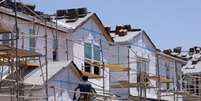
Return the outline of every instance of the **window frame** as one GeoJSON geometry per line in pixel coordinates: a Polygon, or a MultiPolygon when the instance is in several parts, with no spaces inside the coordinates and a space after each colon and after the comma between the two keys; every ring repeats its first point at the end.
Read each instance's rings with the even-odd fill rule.
{"type": "Polygon", "coordinates": [[[35,51],[36,43],[36,37],[32,35],[35,35],[35,30],[33,29],[29,29],[29,37],[30,35],[29,42],[29,47],[30,51],[35,51]]]}
{"type": "Polygon", "coordinates": [[[91,71],[91,65],[89,63],[85,62],[84,63],[84,71],[90,73],[91,73],[92,69],[91,71]]]}
{"type": "Polygon", "coordinates": [[[2,35],[2,39],[5,41],[2,41],[3,46],[4,45],[8,45],[9,47],[10,43],[11,42],[5,40],[11,39],[10,38],[10,34],[8,33],[3,33],[2,35]]]}
{"type": "Polygon", "coordinates": [[[137,81],[138,83],[141,82],[141,75],[144,75],[142,74],[147,75],[149,72],[149,64],[150,64],[148,59],[146,58],[141,57],[137,57],[137,63],[136,61],[137,67],[137,81]],[[142,70],[142,66],[144,66],[143,68],[143,72],[142,70]],[[140,72],[141,72],[141,73],[140,74],[140,72]]]}
{"type": "Polygon", "coordinates": [[[84,58],[87,59],[91,60],[93,58],[92,54],[93,55],[92,51],[93,52],[91,43],[89,43],[85,42],[84,45],[84,58]],[[87,55],[86,50],[90,51],[89,52],[87,55]],[[88,44],[88,45],[87,46],[87,44],[88,44]],[[90,49],[87,49],[88,48],[90,49]]]}
{"type": "MultiPolygon", "coordinates": [[[[89,68],[87,67],[86,66],[86,61],[87,61],[94,64],[100,64],[101,60],[101,55],[100,46],[99,45],[87,42],[84,42],[84,70],[85,72],[89,72],[85,70],[85,68],[89,68]],[[89,50],[90,53],[87,53],[91,55],[89,56],[87,56],[86,51],[89,50]],[[96,50],[95,47],[97,47],[100,49],[98,50],[96,50]],[[87,48],[85,47],[90,47],[90,49],[85,49],[87,48]],[[98,52],[99,51],[99,55],[96,54],[96,52],[98,52]],[[98,56],[98,58],[95,57],[98,56]]],[[[90,73],[92,73],[96,75],[101,75],[101,68],[97,66],[91,65],[90,66],[90,73]],[[97,69],[98,67],[98,71],[97,69]]]]}
{"type": "Polygon", "coordinates": [[[93,45],[93,59],[96,61],[101,61],[101,53],[100,46],[96,45],[93,45]],[[96,58],[96,56],[97,56],[97,57],[96,58]]]}
{"type": "Polygon", "coordinates": [[[54,49],[52,52],[52,57],[53,61],[58,61],[58,50],[54,49]]]}
{"type": "Polygon", "coordinates": [[[97,65],[98,66],[93,66],[93,73],[97,75],[101,75],[101,71],[100,67],[97,67],[101,64],[99,62],[95,62],[93,63],[97,65]]]}

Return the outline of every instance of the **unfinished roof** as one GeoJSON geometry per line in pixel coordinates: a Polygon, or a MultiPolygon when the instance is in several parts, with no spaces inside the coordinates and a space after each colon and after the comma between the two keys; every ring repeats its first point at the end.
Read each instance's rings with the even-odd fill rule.
{"type": "Polygon", "coordinates": [[[180,62],[180,63],[185,64],[188,62],[186,61],[185,61],[182,59],[169,55],[165,54],[166,53],[160,52],[158,51],[157,53],[158,55],[166,57],[180,62]]]}
{"type": "Polygon", "coordinates": [[[128,31],[126,35],[122,36],[117,35],[116,36],[115,31],[113,31],[109,34],[113,37],[114,42],[119,43],[127,43],[133,39],[135,37],[141,34],[144,34],[146,38],[150,41],[151,45],[156,49],[157,49],[155,45],[151,39],[150,38],[145,31],[141,30],[139,31],[128,31]]]}
{"type": "Polygon", "coordinates": [[[115,33],[111,33],[111,37],[112,36],[114,41],[117,42],[128,42],[132,40],[135,36],[139,35],[142,31],[135,31],[133,32],[128,32],[128,34],[127,35],[121,36],[115,35],[115,33]]]}
{"type": "MultiPolygon", "coordinates": [[[[68,20],[66,19],[60,19],[58,20],[58,24],[67,28],[72,29],[76,29],[90,18],[94,13],[89,13],[84,17],[79,18],[75,21],[69,22],[65,22],[68,20]]],[[[57,22],[55,20],[52,21],[57,22]]]]}
{"type": "MultiPolygon", "coordinates": [[[[67,32],[68,34],[69,30],[68,29],[61,27],[56,27],[56,24],[50,21],[49,20],[46,24],[42,21],[40,20],[42,19],[35,19],[35,24],[37,24],[43,26],[47,26],[49,28],[54,29],[65,33],[67,32]]],[[[36,17],[26,14],[25,14],[21,12],[17,12],[17,18],[24,21],[31,22],[34,20],[32,19],[36,17]]],[[[11,9],[6,8],[1,6],[0,9],[0,14],[2,14],[7,15],[11,17],[15,17],[15,14],[13,10],[11,9]]],[[[8,32],[13,31],[12,27],[8,30],[5,30],[5,28],[12,26],[12,25],[13,24],[9,24],[3,27],[3,29],[0,29],[0,33],[1,31],[1,30],[5,32],[10,31],[8,32]]],[[[0,24],[6,23],[4,22],[3,22],[2,18],[0,21],[0,24]]]]}
{"type": "MultiPolygon", "coordinates": [[[[98,27],[100,31],[102,31],[103,36],[105,36],[105,37],[109,42],[113,42],[113,40],[109,33],[106,31],[101,21],[98,16],[94,13],[89,12],[89,13],[86,14],[86,16],[79,18],[75,21],[71,22],[67,22],[66,23],[67,19],[61,19],[57,20],[58,26],[68,28],[68,29],[73,31],[73,32],[77,30],[78,29],[90,19],[94,20],[97,25],[97,27],[98,27]]],[[[53,22],[56,22],[56,20],[53,20],[53,22]]]]}
{"type": "MultiPolygon", "coordinates": [[[[74,67],[75,66],[73,62],[71,61],[60,61],[56,62],[49,62],[48,65],[48,80],[50,79],[59,72],[65,68],[66,68],[71,65],[72,66],[74,67]]],[[[24,83],[28,84],[41,85],[44,83],[43,80],[42,76],[43,77],[44,75],[44,79],[46,74],[44,73],[46,72],[42,73],[41,72],[41,68],[38,68],[36,69],[25,77],[24,83]]],[[[42,69],[44,71],[45,71],[45,67],[47,66],[43,66],[42,69]]]]}
{"type": "MultiPolygon", "coordinates": [[[[49,62],[48,65],[48,80],[49,80],[55,75],[61,71],[66,68],[70,68],[74,71],[75,75],[79,77],[80,81],[82,78],[80,77],[84,76],[88,76],[90,78],[102,78],[103,76],[93,74],[81,71],[81,70],[77,68],[77,67],[72,60],[68,61],[64,60],[64,61],[53,62],[49,62]]],[[[42,67],[43,73],[41,73],[41,68],[37,68],[32,72],[25,77],[26,79],[25,78],[24,83],[28,84],[37,85],[42,85],[44,83],[43,80],[43,75],[45,79],[45,75],[46,75],[44,71],[45,71],[46,66],[44,66],[42,67]]]]}
{"type": "Polygon", "coordinates": [[[200,53],[192,55],[192,59],[190,59],[186,65],[182,68],[183,73],[186,74],[186,73],[189,74],[187,73],[192,74],[196,73],[195,74],[197,73],[201,73],[201,54],[200,53]]]}

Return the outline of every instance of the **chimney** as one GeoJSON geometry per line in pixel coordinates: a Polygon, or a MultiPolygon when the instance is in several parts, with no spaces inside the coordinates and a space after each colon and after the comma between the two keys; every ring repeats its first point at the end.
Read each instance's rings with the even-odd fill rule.
{"type": "Polygon", "coordinates": [[[201,50],[199,49],[201,48],[196,46],[194,47],[196,54],[200,53],[201,50]]]}
{"type": "Polygon", "coordinates": [[[171,49],[167,49],[162,52],[169,55],[171,55],[172,51],[171,49]]]}
{"type": "Polygon", "coordinates": [[[126,26],[116,26],[115,34],[120,36],[124,36],[127,35],[128,30],[124,27],[126,26]]]}
{"type": "Polygon", "coordinates": [[[130,31],[132,30],[131,25],[125,25],[123,26],[125,30],[126,28],[129,32],[130,31]]]}
{"type": "Polygon", "coordinates": [[[189,55],[193,55],[195,51],[195,49],[194,48],[190,48],[189,51],[189,55]]]}
{"type": "Polygon", "coordinates": [[[180,54],[182,49],[182,47],[177,47],[173,49],[174,52],[180,54]]]}

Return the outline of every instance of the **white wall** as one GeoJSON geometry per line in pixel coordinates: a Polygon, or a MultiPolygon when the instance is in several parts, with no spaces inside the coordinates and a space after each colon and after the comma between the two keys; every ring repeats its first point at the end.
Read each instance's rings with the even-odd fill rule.
{"type": "MultiPolygon", "coordinates": [[[[84,42],[88,42],[93,40],[94,44],[100,45],[99,44],[99,39],[101,38],[104,48],[108,46],[107,42],[105,38],[101,33],[102,33],[98,28],[95,22],[91,19],[89,20],[77,30],[73,33],[70,34],[62,32],[59,31],[58,34],[59,41],[58,56],[58,60],[66,60],[68,55],[68,59],[73,59],[77,66],[81,69],[82,66],[84,62],[83,61],[83,60],[76,59],[75,57],[80,57],[78,58],[84,59],[84,49],[83,44],[84,42]],[[67,43],[68,43],[66,46],[66,39],[70,39],[77,42],[78,43],[73,42],[68,40],[67,43]],[[93,31],[93,32],[82,30],[82,28],[85,28],[93,31]],[[94,33],[94,32],[98,32],[99,33],[94,33]],[[68,54],[65,53],[67,52],[68,54]]],[[[22,46],[24,45],[24,49],[30,50],[29,49],[29,29],[33,29],[33,24],[29,22],[22,20],[19,19],[18,21],[19,25],[20,35],[19,45],[18,43],[19,48],[23,48],[22,46]],[[21,36],[23,32],[24,38],[23,40],[21,36]]],[[[52,56],[53,46],[53,33],[56,33],[56,31],[52,29],[48,28],[47,29],[47,33],[48,41],[47,39],[48,46],[47,44],[48,50],[48,61],[52,61],[53,60],[52,56]]],[[[45,38],[36,37],[36,52],[38,52],[44,55],[45,55],[45,38]]],[[[45,27],[36,24],[35,27],[38,34],[38,35],[43,36],[45,35],[45,27]]],[[[9,23],[14,23],[14,17],[11,17],[7,15],[1,14],[0,13],[0,17],[4,20],[9,23]]],[[[106,69],[105,72],[106,72],[105,75],[106,76],[105,81],[105,89],[108,90],[109,90],[109,69],[106,69]]],[[[94,79],[90,81],[100,86],[103,86],[103,79],[94,79]]],[[[108,56],[106,55],[108,54],[104,55],[104,61],[107,63],[107,59],[105,56],[108,56]]],[[[42,59],[42,63],[44,63],[44,59],[42,59]]],[[[94,87],[99,88],[101,87],[94,86],[94,87]]],[[[101,74],[103,73],[102,71],[101,74]]]]}
{"type": "MultiPolygon", "coordinates": [[[[55,96],[56,94],[56,101],[72,101],[73,95],[75,93],[71,92],[75,90],[74,89],[78,86],[78,84],[81,82],[78,76],[76,76],[76,72],[75,71],[77,70],[72,70],[75,68],[71,65],[67,66],[69,67],[66,67],[59,72],[51,78],[48,82],[49,90],[48,88],[49,101],[54,101],[55,96]],[[51,86],[53,87],[55,88],[51,88],[51,86]],[[55,94],[54,92],[55,89],[55,94]]],[[[31,91],[33,92],[28,92],[27,90],[26,94],[29,94],[31,98],[32,97],[44,97],[46,96],[45,89],[40,89],[36,90],[31,91]]],[[[37,100],[35,99],[31,100],[28,101],[44,101],[41,99],[37,100]]]]}
{"type": "MultiPolygon", "coordinates": [[[[70,91],[74,91],[74,90],[78,85],[81,81],[80,80],[75,74],[75,72],[70,68],[75,68],[71,66],[68,66],[67,69],[64,69],[55,76],[49,81],[49,86],[54,86],[56,89],[56,97],[57,101],[72,101],[73,95],[74,93],[70,91]]],[[[54,95],[53,88],[50,88],[49,91],[49,101],[54,101],[54,95]]]]}
{"type": "MultiPolygon", "coordinates": [[[[110,50],[111,50],[109,55],[110,59],[109,59],[111,64],[126,66],[128,66],[128,47],[127,45],[123,46],[125,45],[112,45],[114,46],[110,46],[110,50]]],[[[117,82],[121,80],[121,81],[126,80],[127,82],[128,78],[128,73],[127,71],[111,70],[110,71],[111,75],[110,76],[110,81],[111,79],[110,83],[111,85],[115,85],[117,82]]],[[[128,88],[115,88],[115,89],[111,87],[110,89],[112,93],[116,94],[117,95],[121,95],[121,98],[128,98],[128,88]]]]}
{"type": "MultiPolygon", "coordinates": [[[[133,43],[131,43],[131,47],[134,52],[130,52],[131,54],[130,59],[131,57],[130,61],[138,61],[136,58],[136,54],[139,58],[140,57],[147,59],[149,61],[148,64],[149,64],[148,69],[148,74],[151,75],[156,75],[156,53],[155,49],[150,42],[143,32],[140,35],[134,38],[133,43]],[[135,55],[134,53],[135,51],[135,55]]],[[[156,90],[154,89],[147,89],[146,94],[147,92],[147,98],[151,98],[155,99],[157,98],[156,95],[156,90]]],[[[137,67],[136,69],[137,65],[136,62],[132,63],[131,64],[131,68],[133,68],[136,73],[137,67]]],[[[131,95],[137,96],[136,93],[136,88],[132,88],[130,89],[131,91],[131,95]]],[[[156,82],[152,80],[150,80],[150,86],[156,87],[156,82]]],[[[137,81],[134,78],[133,82],[137,81]]],[[[136,75],[133,76],[136,77],[136,75]]]]}
{"type": "MultiPolygon", "coordinates": [[[[88,42],[93,44],[101,46],[100,45],[100,38],[102,42],[104,48],[102,49],[106,49],[108,46],[108,44],[105,38],[102,33],[99,29],[94,21],[95,20],[90,19],[84,24],[80,27],[74,32],[68,36],[69,38],[68,43],[69,41],[69,58],[72,58],[80,70],[84,65],[84,42],[88,42]],[[86,29],[88,30],[85,30],[86,29]]],[[[103,89],[100,87],[103,87],[103,79],[101,78],[97,79],[91,79],[90,81],[94,83],[99,86],[92,85],[96,88],[103,89]]],[[[109,69],[105,69],[105,89],[108,90],[109,90],[109,69]]],[[[105,64],[106,62],[107,64],[107,54],[103,54],[105,64]]],[[[101,70],[101,76],[103,73],[102,68],[101,70]]]]}
{"type": "MultiPolygon", "coordinates": [[[[36,37],[36,45],[35,49],[37,53],[38,52],[44,55],[45,55],[45,38],[43,37],[45,34],[45,27],[41,25],[37,24],[34,24],[31,22],[20,19],[18,19],[18,24],[20,36],[18,47],[19,48],[23,48],[24,46],[24,49],[28,50],[30,49],[29,44],[29,30],[34,28],[36,32],[35,33],[41,37],[36,37]]],[[[66,47],[66,42],[67,34],[69,34],[64,32],[58,31],[57,30],[59,42],[58,51],[58,60],[66,60],[67,57],[66,52],[67,48],[66,47]]],[[[47,38],[48,56],[48,60],[51,61],[52,61],[53,41],[53,34],[57,33],[56,32],[56,30],[52,28],[47,28],[47,38]]],[[[0,18],[8,23],[14,23],[14,17],[10,16],[0,13],[0,18]]]]}
{"type": "MultiPolygon", "coordinates": [[[[167,78],[167,74],[168,74],[170,78],[168,78],[174,81],[174,83],[169,83],[169,90],[174,90],[174,89],[178,91],[181,90],[181,87],[178,87],[177,86],[176,82],[177,84],[177,82],[180,83],[180,84],[178,84],[180,86],[181,86],[181,85],[180,78],[182,65],[183,63],[177,60],[167,57],[168,56],[159,55],[159,72],[160,76],[167,78]],[[176,71],[178,74],[178,78],[176,78],[176,71]],[[168,68],[169,72],[167,70],[168,68]],[[177,67],[177,72],[176,70],[177,67]]],[[[174,100],[174,96],[166,96],[162,97],[162,99],[169,100],[174,100]]],[[[161,83],[160,86],[161,84],[161,89],[163,90],[167,90],[167,83],[161,83]]],[[[175,96],[179,96],[181,95],[176,95],[175,93],[175,96]]],[[[165,94],[169,94],[171,93],[167,93],[165,94]]],[[[164,94],[166,93],[161,93],[164,94]]],[[[178,99],[181,100],[183,99],[178,99]]]]}
{"type": "MultiPolygon", "coordinates": [[[[126,45],[130,45],[131,46],[129,50],[129,66],[131,70],[130,71],[130,83],[136,83],[137,81],[137,74],[136,76],[137,70],[137,56],[140,57],[145,58],[149,60],[149,68],[148,73],[155,75],[156,75],[156,53],[155,49],[147,38],[147,37],[142,33],[138,35],[128,42],[127,43],[126,45]]],[[[110,49],[114,51],[113,55],[117,56],[115,58],[111,57],[112,63],[114,63],[122,65],[128,66],[128,48],[129,47],[120,45],[118,49],[118,44],[121,44],[116,42],[117,46],[113,46],[113,49],[110,49]]],[[[155,99],[157,98],[156,94],[156,90],[152,89],[147,89],[147,98],[151,98],[155,99]]],[[[130,95],[134,96],[138,96],[138,92],[136,88],[130,88],[130,95]]],[[[129,91],[126,91],[126,88],[124,88],[119,89],[111,89],[115,92],[118,92],[126,94],[129,91]]],[[[116,75],[116,78],[111,81],[115,81],[120,79],[123,80],[129,79],[125,76],[120,76],[116,75]]],[[[155,87],[156,86],[156,82],[151,80],[151,85],[155,87]]],[[[132,34],[132,32],[127,33],[130,34],[132,34]]],[[[126,76],[126,73],[125,74],[126,76]]]]}

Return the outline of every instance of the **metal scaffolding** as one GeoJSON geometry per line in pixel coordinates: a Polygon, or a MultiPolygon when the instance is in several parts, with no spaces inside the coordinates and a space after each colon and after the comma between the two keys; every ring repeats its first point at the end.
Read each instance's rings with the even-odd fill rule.
{"type": "MultiPolygon", "coordinates": [[[[19,34],[18,21],[18,17],[16,7],[17,5],[16,0],[14,0],[14,18],[15,20],[14,25],[6,26],[6,24],[1,26],[1,35],[6,34],[9,36],[9,39],[2,39],[0,40],[2,43],[6,42],[11,44],[1,44],[0,47],[0,59],[1,65],[0,63],[1,68],[1,72],[0,91],[0,96],[6,97],[10,99],[12,101],[23,101],[27,96],[25,92],[26,92],[28,88],[30,91],[34,89],[35,87],[36,86],[26,85],[23,81],[25,76],[28,71],[37,68],[42,68],[42,66],[44,66],[41,62],[41,57],[44,57],[45,57],[47,61],[47,51],[46,51],[45,56],[43,56],[39,53],[23,49],[19,49],[19,41],[18,41],[20,36],[19,34]],[[37,59],[38,63],[39,64],[34,63],[37,59]],[[5,72],[6,70],[6,74],[5,72]]],[[[42,76],[44,83],[47,79],[48,74],[47,73],[47,69],[45,72],[46,76],[46,79],[44,79],[44,76],[42,76]]],[[[43,72],[45,71],[40,71],[42,72],[41,74],[45,73],[43,72]]],[[[47,50],[47,42],[46,44],[46,48],[47,50]]],[[[45,64],[47,67],[47,62],[45,64]]],[[[44,39],[47,40],[47,38],[44,39]]],[[[46,89],[48,89],[47,86],[46,89]]]]}
{"type": "MultiPolygon", "coordinates": [[[[0,25],[0,33],[8,34],[11,37],[8,39],[1,39],[0,42],[9,42],[9,45],[3,45],[5,44],[0,45],[0,70],[1,75],[0,80],[0,96],[6,97],[10,97],[11,101],[22,101],[26,99],[48,100],[48,90],[51,89],[63,91],[65,89],[54,87],[49,87],[47,82],[48,78],[48,57],[47,59],[48,50],[47,43],[48,45],[47,21],[41,17],[33,11],[28,7],[24,5],[26,9],[33,13],[35,17],[40,19],[40,21],[44,24],[45,28],[44,36],[42,35],[20,35],[18,26],[19,22],[18,21],[18,17],[16,9],[16,0],[15,2],[15,6],[14,10],[15,16],[14,15],[15,21],[15,25],[5,26],[0,25]],[[37,37],[44,38],[45,50],[45,55],[35,52],[19,48],[19,41],[20,37],[23,38],[37,37]],[[28,70],[32,70],[36,68],[40,68],[44,85],[40,86],[36,85],[29,85],[24,83],[23,81],[28,70]],[[32,90],[36,90],[44,88],[46,96],[35,96],[30,97],[29,95],[32,90]],[[41,58],[45,58],[45,63],[41,63],[41,58]],[[45,66],[45,71],[41,68],[45,66]],[[38,64],[34,63],[38,60],[38,64]],[[6,75],[3,74],[6,70],[6,75]]],[[[109,71],[109,77],[113,76],[118,77],[127,75],[127,80],[120,80],[109,87],[114,88],[124,88],[128,89],[128,100],[132,100],[147,101],[147,89],[154,89],[157,93],[157,100],[159,101],[163,99],[160,97],[169,96],[174,96],[174,101],[178,101],[179,98],[194,99],[201,100],[201,86],[198,85],[201,83],[201,79],[200,75],[193,76],[191,75],[184,75],[183,78],[179,80],[177,77],[182,76],[182,74],[178,74],[177,64],[175,60],[175,68],[176,80],[169,79],[160,75],[160,64],[157,56],[156,67],[157,74],[147,73],[146,71],[138,70],[131,69],[130,63],[137,62],[147,61],[152,62],[149,58],[148,60],[142,59],[138,59],[138,56],[134,57],[130,57],[130,52],[133,52],[129,45],[127,53],[128,55],[127,60],[128,58],[127,66],[118,65],[110,64],[105,63],[103,57],[104,56],[101,38],[100,39],[101,62],[99,64],[83,59],[78,58],[80,57],[73,57],[81,60],[93,66],[100,67],[103,71],[103,75],[97,75],[93,74],[83,71],[81,71],[83,75],[87,75],[90,78],[103,78],[103,86],[101,87],[102,93],[96,94],[94,95],[101,97],[101,99],[109,98],[112,99],[117,97],[110,93],[112,91],[105,91],[105,69],[108,68],[112,70],[116,70],[118,73],[114,75],[109,71]],[[173,83],[177,87],[181,84],[184,89],[179,89],[175,88],[171,89],[162,89],[161,84],[173,83]],[[131,88],[136,88],[139,96],[131,96],[130,93],[131,88]],[[131,75],[139,76],[139,82],[131,82],[131,75]],[[153,87],[150,81],[156,81],[157,85],[153,87]],[[136,59],[135,61],[131,61],[130,58],[136,59]],[[132,71],[138,72],[133,74],[132,71]],[[191,81],[195,79],[197,81],[191,81]],[[200,82],[197,84],[194,83],[200,82]]],[[[58,41],[57,23],[56,19],[56,38],[58,41]]],[[[69,41],[75,43],[75,40],[66,39],[66,45],[69,41]]],[[[34,24],[34,18],[32,22],[28,22],[34,24]]],[[[71,93],[74,93],[74,91],[67,91],[71,93]]],[[[25,48],[23,44],[21,48],[25,48]]],[[[67,61],[68,59],[68,52],[67,54],[67,61]]],[[[83,93],[82,91],[78,93],[83,93]]],[[[56,95],[55,98],[56,101],[56,95]]]]}

